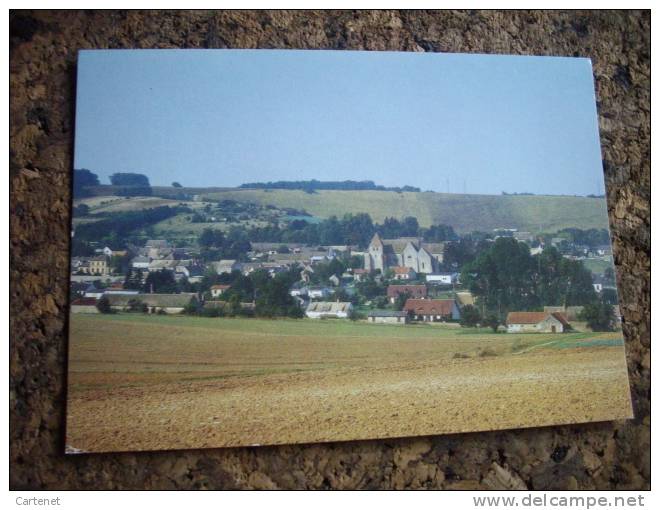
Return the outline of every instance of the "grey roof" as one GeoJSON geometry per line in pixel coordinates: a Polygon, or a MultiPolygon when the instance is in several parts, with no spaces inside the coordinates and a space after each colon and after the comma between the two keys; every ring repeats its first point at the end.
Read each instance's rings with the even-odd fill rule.
{"type": "Polygon", "coordinates": [[[368,313],[368,317],[403,317],[407,316],[407,313],[403,311],[381,310],[374,310],[368,313]]]}
{"type": "Polygon", "coordinates": [[[352,306],[350,302],[311,302],[307,308],[307,312],[329,313],[333,313],[348,312],[351,307],[352,306]]]}
{"type": "Polygon", "coordinates": [[[180,294],[142,294],[132,295],[110,294],[106,295],[111,306],[116,306],[123,307],[128,306],[129,301],[136,300],[151,307],[173,307],[177,308],[184,307],[197,295],[194,293],[182,293],[180,294]]]}

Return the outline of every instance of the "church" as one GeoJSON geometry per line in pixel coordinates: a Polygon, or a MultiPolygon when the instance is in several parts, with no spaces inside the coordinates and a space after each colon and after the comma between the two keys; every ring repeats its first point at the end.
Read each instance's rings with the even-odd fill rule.
{"type": "Polygon", "coordinates": [[[383,273],[389,268],[399,266],[411,268],[417,273],[426,274],[437,272],[443,260],[444,243],[426,243],[418,238],[383,239],[376,233],[373,237],[365,254],[365,269],[371,271],[379,270],[383,273]]]}

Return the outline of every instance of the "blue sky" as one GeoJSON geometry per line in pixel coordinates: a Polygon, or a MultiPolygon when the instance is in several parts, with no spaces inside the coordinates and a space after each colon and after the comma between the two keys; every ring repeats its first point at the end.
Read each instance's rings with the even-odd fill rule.
{"type": "Polygon", "coordinates": [[[76,117],[75,167],[91,169],[106,184],[112,172],[137,172],[147,174],[153,185],[168,185],[177,180],[185,186],[235,186],[247,182],[277,180],[371,180],[387,186],[413,185],[426,190],[475,193],[530,192],[541,194],[602,194],[604,189],[591,63],[588,59],[384,52],[241,50],[105,50],[79,52],[76,117]]]}

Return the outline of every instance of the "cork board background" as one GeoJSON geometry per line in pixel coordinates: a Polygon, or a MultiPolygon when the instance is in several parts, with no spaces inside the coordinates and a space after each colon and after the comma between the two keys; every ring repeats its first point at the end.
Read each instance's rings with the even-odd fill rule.
{"type": "Polygon", "coordinates": [[[331,12],[303,11],[84,12],[12,11],[10,21],[10,486],[15,489],[336,488],[420,488],[641,489],[650,487],[650,12],[347,11],[331,12]],[[68,244],[77,50],[92,48],[300,48],[464,52],[579,56],[592,57],[596,81],[602,150],[607,183],[607,196],[626,338],[626,348],[636,418],[630,421],[435,437],[314,445],[64,457],[63,450],[67,330],[68,244]]]}

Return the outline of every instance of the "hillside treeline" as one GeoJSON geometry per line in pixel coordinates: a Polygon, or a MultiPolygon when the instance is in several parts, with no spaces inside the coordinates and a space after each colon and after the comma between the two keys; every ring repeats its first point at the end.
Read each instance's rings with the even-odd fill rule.
{"type": "Polygon", "coordinates": [[[302,190],[308,192],[313,192],[317,190],[356,190],[360,191],[369,190],[387,191],[404,192],[419,192],[420,188],[410,186],[406,185],[401,187],[388,187],[380,185],[376,185],[373,181],[368,180],[360,181],[347,180],[343,181],[319,181],[314,179],[303,181],[284,181],[247,183],[239,186],[240,188],[255,189],[273,189],[302,190]]]}

